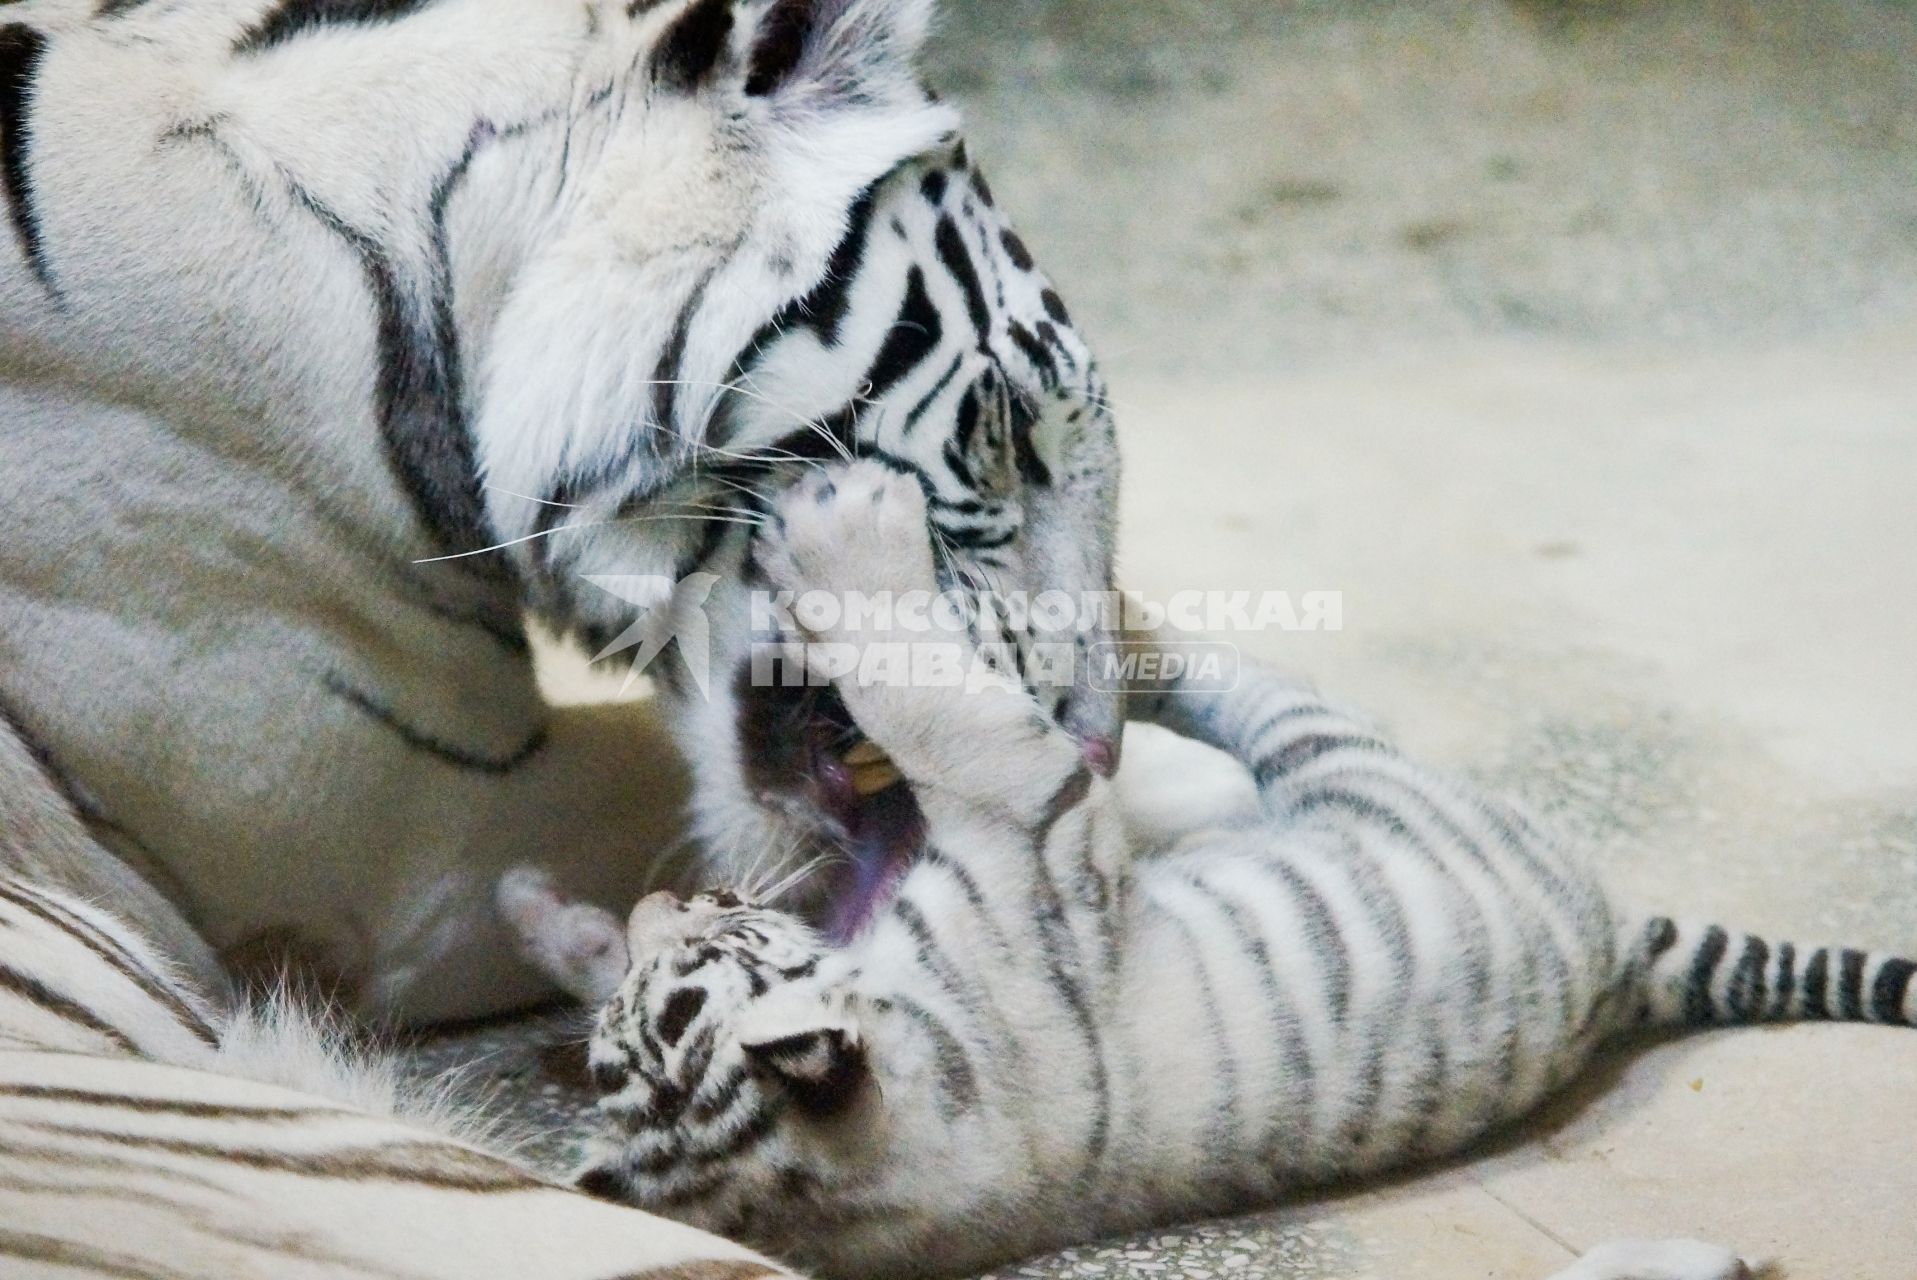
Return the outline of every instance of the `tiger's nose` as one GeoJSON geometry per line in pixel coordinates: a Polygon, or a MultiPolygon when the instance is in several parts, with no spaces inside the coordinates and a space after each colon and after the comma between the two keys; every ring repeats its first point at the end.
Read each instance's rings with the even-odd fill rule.
{"type": "Polygon", "coordinates": [[[1109,778],[1116,773],[1121,759],[1124,713],[1121,697],[1115,692],[1079,687],[1069,693],[1058,714],[1059,723],[1079,741],[1087,765],[1097,776],[1109,778]]]}

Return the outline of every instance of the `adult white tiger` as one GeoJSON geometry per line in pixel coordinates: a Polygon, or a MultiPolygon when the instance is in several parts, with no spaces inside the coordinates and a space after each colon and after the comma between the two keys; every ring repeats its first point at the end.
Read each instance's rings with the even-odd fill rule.
{"type": "Polygon", "coordinates": [[[34,807],[18,802],[39,767],[13,742],[0,739],[0,865],[41,863],[52,850],[63,854],[60,874],[80,895],[0,870],[0,1273],[12,1280],[82,1276],[241,1280],[343,1277],[594,1280],[771,1280],[791,1274],[736,1245],[635,1212],[598,1206],[474,1145],[481,1129],[395,1086],[390,1068],[340,1053],[321,1028],[284,1003],[252,1011],[223,1008],[155,951],[146,935],[90,903],[117,873],[93,847],[78,815],[54,802],[34,807]]]}
{"type": "MultiPolygon", "coordinates": [[[[790,456],[877,448],[916,466],[939,488],[946,534],[1001,585],[1102,586],[1109,579],[1114,458],[1093,364],[952,138],[954,115],[928,98],[911,68],[930,0],[196,0],[14,0],[0,15],[0,171],[15,243],[0,261],[0,707],[132,876],[107,871],[167,948],[201,970],[313,960],[350,1004],[382,1015],[431,1019],[506,1008],[540,989],[493,924],[491,884],[501,869],[537,854],[586,895],[626,901],[675,832],[683,779],[644,716],[550,712],[536,695],[520,611],[603,642],[634,622],[634,605],[581,580],[590,573],[682,578],[790,456]]],[[[733,805],[737,762],[706,769],[707,826],[749,845],[758,807],[733,805]]],[[[1113,734],[1113,708],[1084,693],[1057,708],[1089,741],[1113,734]]],[[[720,689],[712,711],[690,696],[692,738],[735,716],[720,689]]],[[[722,630],[739,616],[736,597],[713,606],[722,630]]]]}

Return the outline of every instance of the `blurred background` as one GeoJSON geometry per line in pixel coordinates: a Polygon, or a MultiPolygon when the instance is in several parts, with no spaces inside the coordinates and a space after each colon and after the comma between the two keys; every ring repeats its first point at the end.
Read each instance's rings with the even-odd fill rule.
{"type": "Polygon", "coordinates": [[[1656,3],[1651,0],[1145,0],[963,0],[947,4],[932,79],[966,109],[976,152],[1066,292],[1125,371],[1201,376],[1301,370],[1341,358],[1427,351],[1497,337],[1670,351],[1799,340],[1909,318],[1917,311],[1917,7],[1887,0],[1656,3]]]}

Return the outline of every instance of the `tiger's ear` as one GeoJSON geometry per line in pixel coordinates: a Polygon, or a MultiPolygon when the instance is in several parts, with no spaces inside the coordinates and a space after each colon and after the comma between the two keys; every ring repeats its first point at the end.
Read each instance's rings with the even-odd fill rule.
{"type": "Polygon", "coordinates": [[[822,1001],[816,993],[776,992],[756,1002],[739,1025],[740,1042],[750,1068],[763,1078],[776,1082],[804,1115],[825,1120],[843,1114],[858,1100],[870,1075],[866,1049],[855,1025],[840,1001],[822,1001]]]}

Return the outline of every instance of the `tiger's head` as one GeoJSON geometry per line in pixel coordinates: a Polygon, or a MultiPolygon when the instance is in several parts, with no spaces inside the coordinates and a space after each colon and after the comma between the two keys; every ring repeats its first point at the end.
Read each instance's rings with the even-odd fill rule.
{"type": "MultiPolygon", "coordinates": [[[[825,852],[850,859],[810,884],[814,900],[833,899],[840,933],[857,927],[866,891],[909,847],[915,830],[910,800],[868,785],[870,752],[829,690],[770,687],[752,677],[752,645],[775,637],[754,613],[750,536],[772,494],[819,461],[866,454],[915,474],[927,492],[947,586],[973,594],[1078,599],[1112,585],[1118,460],[1102,377],[1090,351],[958,138],[956,115],[925,91],[914,63],[930,17],[930,0],[633,0],[601,69],[582,72],[553,232],[532,254],[489,332],[477,431],[497,533],[515,547],[536,608],[599,653],[628,640],[644,656],[649,628],[682,611],[698,625],[671,627],[681,652],[654,663],[694,767],[696,823],[716,879],[737,882],[755,867],[761,884],[825,852]],[[688,679],[686,645],[702,647],[706,680],[688,679]],[[699,583],[681,602],[672,583],[699,583]]],[[[1104,770],[1116,763],[1120,720],[1116,699],[1091,687],[1088,652],[1102,635],[1078,616],[1050,634],[1028,615],[991,637],[1021,672],[1039,644],[1053,657],[1032,690],[1104,770]],[[1080,651],[1063,681],[1055,658],[1062,645],[1080,651]]]]}
{"type": "Polygon", "coordinates": [[[800,1246],[807,1223],[780,1223],[780,1206],[791,1203],[794,1181],[843,1176],[858,1163],[847,1143],[871,1142],[876,1103],[856,1015],[838,989],[831,951],[799,920],[719,890],[683,902],[669,893],[654,894],[635,906],[628,928],[632,964],[618,992],[600,1009],[588,1053],[606,1129],[592,1142],[578,1180],[582,1189],[784,1251],[800,1246]]]}

